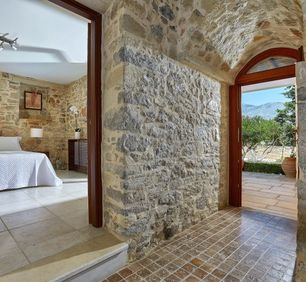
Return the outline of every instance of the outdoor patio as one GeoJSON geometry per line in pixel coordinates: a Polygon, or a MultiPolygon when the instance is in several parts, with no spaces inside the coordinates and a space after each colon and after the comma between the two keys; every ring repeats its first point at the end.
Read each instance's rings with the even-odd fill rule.
{"type": "Polygon", "coordinates": [[[283,175],[247,172],[243,172],[242,183],[242,206],[244,207],[256,209],[286,217],[294,219],[297,219],[297,190],[295,186],[295,179],[289,178],[283,175]]]}

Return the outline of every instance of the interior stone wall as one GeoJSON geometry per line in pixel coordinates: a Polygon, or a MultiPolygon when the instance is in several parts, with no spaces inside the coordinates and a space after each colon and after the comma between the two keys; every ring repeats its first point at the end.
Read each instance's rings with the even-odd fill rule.
{"type": "Polygon", "coordinates": [[[70,119],[67,113],[67,106],[74,102],[82,111],[86,112],[83,108],[86,103],[86,80],[87,79],[83,78],[67,86],[14,75],[0,72],[0,135],[5,136],[22,136],[21,145],[23,150],[32,151],[45,151],[49,152],[50,159],[54,166],[59,163],[61,165],[57,168],[66,169],[68,160],[68,148],[67,139],[72,138],[74,133],[70,133],[70,122],[65,121],[70,119]],[[25,89],[27,91],[40,91],[43,95],[43,111],[24,110],[22,103],[25,89]],[[43,128],[43,139],[35,139],[30,137],[30,128],[37,127],[43,128]],[[55,161],[60,159],[60,163],[55,161]]]}
{"type": "Polygon", "coordinates": [[[105,211],[108,228],[130,242],[130,258],[140,256],[161,240],[166,239],[194,223],[217,211],[219,202],[220,129],[221,121],[221,84],[203,75],[172,60],[166,56],[158,53],[136,41],[128,40],[116,55],[122,63],[117,66],[119,74],[123,74],[123,85],[117,85],[117,93],[112,102],[113,107],[107,107],[104,118],[104,125],[106,134],[104,167],[106,195],[105,211]]]}
{"type": "Polygon", "coordinates": [[[296,67],[297,79],[297,106],[298,138],[298,164],[299,178],[297,183],[298,193],[298,222],[297,245],[297,252],[296,275],[296,281],[301,282],[306,280],[306,62],[299,62],[296,67]]]}
{"type": "MultiPolygon", "coordinates": [[[[87,139],[87,76],[85,76],[71,83],[65,87],[65,93],[64,97],[65,99],[66,107],[65,112],[72,105],[76,106],[79,111],[79,114],[77,118],[77,123],[79,128],[81,128],[81,138],[87,139]]],[[[67,139],[74,138],[75,122],[75,117],[72,113],[67,113],[65,117],[66,126],[67,134],[67,139]]]]}

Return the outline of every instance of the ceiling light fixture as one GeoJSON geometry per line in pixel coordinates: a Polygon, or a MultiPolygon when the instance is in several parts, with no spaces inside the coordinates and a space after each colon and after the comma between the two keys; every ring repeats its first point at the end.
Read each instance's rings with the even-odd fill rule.
{"type": "Polygon", "coordinates": [[[17,39],[19,38],[16,38],[12,40],[6,37],[10,34],[9,33],[5,33],[7,34],[0,35],[0,50],[1,52],[4,48],[4,44],[6,44],[10,46],[13,50],[17,50],[17,39]]]}

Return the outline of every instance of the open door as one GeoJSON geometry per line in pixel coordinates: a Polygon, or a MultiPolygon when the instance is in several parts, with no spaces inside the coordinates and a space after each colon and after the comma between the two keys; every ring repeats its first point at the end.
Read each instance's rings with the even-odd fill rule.
{"type": "Polygon", "coordinates": [[[303,51],[303,47],[298,49],[284,48],[275,48],[264,51],[253,58],[244,66],[237,76],[234,85],[229,87],[229,129],[230,133],[229,148],[229,205],[237,207],[241,207],[242,201],[242,123],[241,100],[241,87],[247,85],[295,77],[295,63],[304,60],[303,51]]]}
{"type": "Polygon", "coordinates": [[[241,205],[241,192],[242,172],[242,168],[241,163],[242,159],[241,120],[242,122],[241,111],[241,87],[237,85],[230,87],[229,95],[230,95],[229,103],[230,131],[230,149],[229,156],[230,160],[229,169],[229,185],[230,189],[229,198],[229,203],[231,206],[240,207],[241,205]]]}

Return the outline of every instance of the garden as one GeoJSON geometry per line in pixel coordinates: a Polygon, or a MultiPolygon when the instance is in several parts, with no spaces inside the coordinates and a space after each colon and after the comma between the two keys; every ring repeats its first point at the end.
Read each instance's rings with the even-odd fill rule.
{"type": "Polygon", "coordinates": [[[250,116],[244,116],[242,121],[243,161],[243,167],[244,171],[269,173],[284,174],[289,177],[295,177],[296,173],[296,111],[295,86],[288,86],[283,94],[288,100],[282,109],[277,109],[277,115],[272,119],[266,119],[260,116],[248,117],[250,116]]]}

